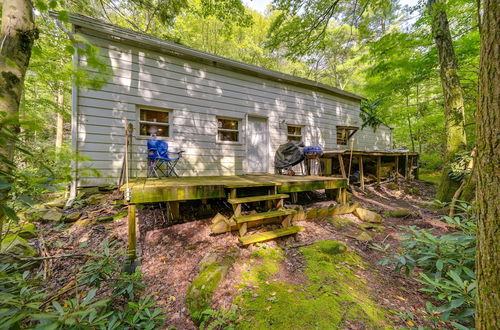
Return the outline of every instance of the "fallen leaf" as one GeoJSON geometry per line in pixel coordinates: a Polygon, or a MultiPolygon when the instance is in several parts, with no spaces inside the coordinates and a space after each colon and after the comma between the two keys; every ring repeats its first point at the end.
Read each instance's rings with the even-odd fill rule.
{"type": "Polygon", "coordinates": [[[271,306],[267,306],[265,309],[268,311],[273,307],[271,306]]]}
{"type": "Polygon", "coordinates": [[[276,292],[272,292],[271,295],[274,296],[276,295],[276,292]]]}
{"type": "Polygon", "coordinates": [[[407,323],[407,325],[412,327],[415,326],[414,322],[413,322],[410,320],[409,320],[405,323],[407,323]]]}

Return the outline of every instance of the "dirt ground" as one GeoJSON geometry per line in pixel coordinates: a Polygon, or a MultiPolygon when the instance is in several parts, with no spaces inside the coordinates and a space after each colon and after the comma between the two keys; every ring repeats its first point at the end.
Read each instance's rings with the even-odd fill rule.
{"type": "MultiPolygon", "coordinates": [[[[417,283],[386,267],[376,263],[397,249],[404,229],[399,226],[413,225],[420,228],[431,228],[438,233],[446,233],[447,227],[439,220],[439,214],[428,208],[434,194],[434,185],[419,181],[409,183],[403,182],[398,186],[393,183],[383,184],[379,187],[367,187],[363,193],[356,187],[352,192],[352,202],[359,202],[363,208],[371,209],[381,214],[403,208],[409,210],[410,214],[404,217],[383,216],[383,230],[368,232],[373,240],[369,242],[359,241],[356,237],[360,232],[359,226],[353,225],[338,228],[325,218],[294,222],[294,225],[304,226],[306,230],[291,237],[286,237],[263,243],[269,246],[283,249],[285,257],[275,278],[288,283],[297,284],[304,280],[303,270],[306,266],[298,248],[323,240],[336,240],[344,243],[362,257],[369,266],[355,275],[366,280],[368,290],[375,301],[390,310],[413,314],[415,325],[429,326],[423,318],[427,297],[420,291],[417,283]],[[391,246],[384,252],[369,247],[374,243],[391,246]]],[[[251,261],[250,255],[259,247],[239,247],[237,232],[212,235],[209,228],[211,217],[194,220],[193,205],[186,204],[181,211],[190,221],[179,223],[170,223],[165,215],[166,206],[148,207],[139,211],[138,219],[141,227],[139,241],[139,252],[147,293],[152,294],[160,307],[165,308],[168,326],[180,329],[196,329],[189,316],[185,303],[186,291],[198,272],[198,264],[208,254],[214,252],[219,254],[230,253],[237,256],[238,262],[234,263],[219,285],[213,297],[213,308],[230,307],[234,299],[245,289],[238,286],[238,281],[243,270],[251,261]]],[[[52,229],[47,224],[45,241],[51,241],[49,254],[71,254],[88,252],[105,239],[117,241],[119,247],[126,247],[127,223],[125,217],[115,221],[84,226],[75,225],[69,230],[63,231],[52,229]]],[[[74,270],[74,264],[79,262],[77,257],[71,261],[67,259],[53,260],[50,269],[54,278],[52,290],[61,288],[74,270]]],[[[307,207],[326,206],[335,202],[326,200],[324,194],[302,196],[300,202],[307,207]]],[[[220,212],[229,215],[232,209],[220,201],[212,206],[211,213],[220,212]]],[[[404,326],[406,321],[394,314],[393,324],[404,326]]],[[[338,216],[351,220],[354,225],[360,220],[352,214],[338,216]]],[[[100,205],[84,211],[107,213],[100,205]]]]}

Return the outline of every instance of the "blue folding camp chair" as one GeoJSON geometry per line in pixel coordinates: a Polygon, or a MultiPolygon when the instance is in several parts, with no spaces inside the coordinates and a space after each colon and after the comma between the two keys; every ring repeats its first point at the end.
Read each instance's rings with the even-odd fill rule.
{"type": "Polygon", "coordinates": [[[168,143],[162,140],[147,140],[148,156],[148,177],[159,177],[163,176],[167,177],[174,176],[178,177],[175,167],[182,156],[183,151],[176,152],[172,152],[168,151],[168,143]],[[172,157],[168,155],[174,155],[172,157]]]}

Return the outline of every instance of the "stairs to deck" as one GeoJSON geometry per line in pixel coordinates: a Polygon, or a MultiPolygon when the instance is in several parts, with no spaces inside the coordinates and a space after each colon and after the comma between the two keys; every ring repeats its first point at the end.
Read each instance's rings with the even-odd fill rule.
{"type": "Polygon", "coordinates": [[[228,202],[233,205],[234,219],[237,224],[240,236],[239,240],[242,245],[246,245],[264,241],[284,236],[291,235],[303,230],[303,227],[295,226],[291,226],[292,218],[296,211],[284,208],[284,199],[290,196],[286,194],[278,194],[276,185],[267,191],[270,193],[267,195],[243,197],[237,198],[237,191],[238,187],[231,188],[230,198],[228,198],[228,202]],[[249,223],[274,218],[280,222],[283,228],[255,234],[251,235],[247,235],[247,224],[249,223]],[[245,215],[241,215],[242,208],[242,204],[256,202],[260,202],[264,201],[269,211],[245,215]]]}

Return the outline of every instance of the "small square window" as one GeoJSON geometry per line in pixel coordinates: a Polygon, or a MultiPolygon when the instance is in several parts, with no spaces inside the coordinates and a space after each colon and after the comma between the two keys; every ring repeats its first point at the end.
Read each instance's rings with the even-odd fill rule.
{"type": "Polygon", "coordinates": [[[352,127],[338,126],[336,127],[337,131],[337,145],[347,145],[349,140],[352,136],[358,129],[357,127],[352,127]]]}
{"type": "Polygon", "coordinates": [[[218,124],[217,141],[224,141],[239,142],[239,133],[240,121],[237,119],[217,118],[218,124]]]}
{"type": "Polygon", "coordinates": [[[302,126],[294,125],[287,125],[287,140],[288,142],[292,141],[296,141],[298,142],[302,141],[302,126]]]}
{"type": "Polygon", "coordinates": [[[150,136],[169,137],[170,119],[170,112],[168,111],[146,109],[139,108],[139,134],[142,136],[150,136]]]}

